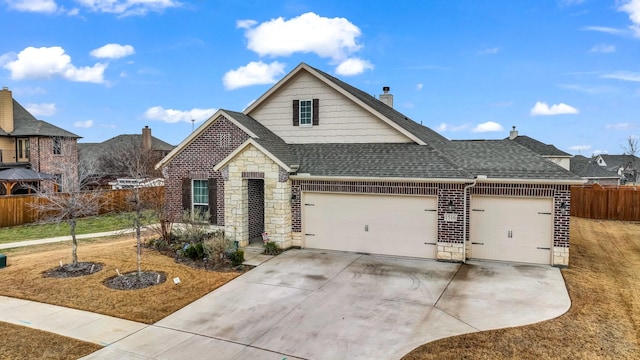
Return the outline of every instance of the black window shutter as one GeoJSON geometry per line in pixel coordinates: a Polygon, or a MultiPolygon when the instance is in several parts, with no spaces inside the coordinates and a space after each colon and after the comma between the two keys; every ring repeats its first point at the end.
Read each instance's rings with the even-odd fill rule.
{"type": "Polygon", "coordinates": [[[187,211],[191,211],[191,202],[192,198],[191,189],[191,179],[189,178],[184,178],[182,181],[182,204],[183,210],[187,211]]]}
{"type": "Polygon", "coordinates": [[[313,99],[312,104],[313,108],[312,106],[313,116],[312,114],[313,122],[313,126],[315,126],[319,125],[319,99],[313,99]]]}
{"type": "Polygon", "coordinates": [[[215,178],[208,178],[208,203],[209,207],[210,219],[209,219],[211,224],[217,224],[217,183],[215,178]]]}
{"type": "Polygon", "coordinates": [[[299,126],[299,100],[293,100],[293,126],[299,126]]]}

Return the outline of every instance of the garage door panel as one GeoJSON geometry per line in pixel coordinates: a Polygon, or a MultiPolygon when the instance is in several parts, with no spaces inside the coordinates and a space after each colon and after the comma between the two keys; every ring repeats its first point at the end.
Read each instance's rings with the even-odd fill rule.
{"type": "Polygon", "coordinates": [[[506,197],[472,196],[471,201],[470,228],[471,258],[508,261],[547,264],[551,262],[551,248],[553,229],[553,217],[552,212],[553,198],[526,198],[506,197]]]}
{"type": "Polygon", "coordinates": [[[436,197],[430,197],[315,193],[305,193],[303,217],[306,247],[313,248],[430,258],[435,258],[435,246],[424,243],[436,243],[437,233],[437,212],[433,211],[437,204],[436,197]]]}

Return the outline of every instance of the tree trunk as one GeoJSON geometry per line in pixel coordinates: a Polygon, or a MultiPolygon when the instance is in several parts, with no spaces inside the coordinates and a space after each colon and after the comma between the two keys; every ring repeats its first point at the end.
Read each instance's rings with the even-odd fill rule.
{"type": "Polygon", "coordinates": [[[70,225],[70,229],[72,240],[72,265],[76,265],[78,261],[77,256],[77,248],[76,227],[76,223],[75,219],[73,219],[68,221],[69,225],[70,225]]]}

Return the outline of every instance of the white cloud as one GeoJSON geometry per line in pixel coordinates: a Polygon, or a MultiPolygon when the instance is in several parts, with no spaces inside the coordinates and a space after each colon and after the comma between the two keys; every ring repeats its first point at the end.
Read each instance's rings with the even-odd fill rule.
{"type": "Polygon", "coordinates": [[[491,121],[487,121],[487,122],[479,124],[471,130],[473,131],[471,132],[496,132],[503,131],[503,128],[501,124],[491,121]]]}
{"type": "Polygon", "coordinates": [[[423,89],[424,85],[422,83],[418,83],[417,85],[416,83],[416,90],[418,90],[419,91],[423,89]]]}
{"type": "Polygon", "coordinates": [[[530,116],[549,116],[567,114],[578,114],[579,110],[569,105],[563,103],[555,104],[550,106],[544,102],[536,102],[536,103],[530,112],[530,116]]]}
{"type": "Polygon", "coordinates": [[[607,78],[620,80],[636,82],[640,82],[640,73],[636,73],[627,71],[617,71],[619,72],[608,73],[610,74],[605,74],[600,77],[605,78],[607,78]]]}
{"type": "Polygon", "coordinates": [[[292,19],[286,20],[281,17],[264,22],[256,26],[257,23],[250,20],[244,20],[238,23],[246,28],[245,35],[248,40],[247,48],[262,56],[289,56],[296,52],[307,53],[314,53],[321,57],[341,62],[351,54],[359,50],[362,46],[355,41],[361,34],[360,29],[345,18],[330,18],[322,17],[312,12],[308,12],[292,19]]]}
{"type": "Polygon", "coordinates": [[[576,91],[588,94],[598,94],[614,92],[615,88],[604,86],[587,86],[576,84],[559,84],[558,86],[565,89],[576,91]]]}
{"type": "Polygon", "coordinates": [[[614,45],[602,44],[597,44],[591,48],[589,52],[594,53],[612,53],[616,51],[616,47],[614,45]]]}
{"type": "Polygon", "coordinates": [[[478,54],[485,55],[490,55],[497,54],[501,49],[497,47],[493,47],[495,48],[486,48],[479,51],[478,50],[478,54]]]}
{"type": "Polygon", "coordinates": [[[46,13],[54,13],[58,10],[58,6],[54,0],[6,0],[7,5],[12,9],[19,11],[29,12],[46,13]]]}
{"type": "Polygon", "coordinates": [[[591,149],[591,146],[589,145],[575,145],[573,146],[569,146],[568,149],[572,151],[576,151],[580,153],[581,151],[585,151],[591,149]]]}
{"type": "MultiPolygon", "coordinates": [[[[608,154],[608,150],[601,150],[597,149],[599,150],[593,150],[592,154],[595,155],[604,154],[608,154]]],[[[589,147],[590,149],[590,146],[589,147]]]]}
{"type": "Polygon", "coordinates": [[[198,122],[205,120],[212,116],[217,110],[213,108],[207,109],[203,109],[195,108],[190,110],[182,111],[183,110],[166,109],[161,106],[156,106],[150,108],[145,111],[144,116],[146,119],[153,120],[157,120],[169,123],[184,122],[191,123],[192,119],[198,122]]]}
{"type": "Polygon", "coordinates": [[[43,116],[51,116],[55,114],[57,110],[55,103],[44,103],[40,104],[29,103],[25,107],[32,115],[36,117],[43,116]]]}
{"type": "Polygon", "coordinates": [[[254,27],[257,23],[257,21],[249,19],[245,20],[238,20],[236,23],[237,28],[250,29],[248,28],[254,27]]]}
{"type": "Polygon", "coordinates": [[[226,89],[232,90],[237,88],[255,85],[273,84],[277,81],[278,77],[284,74],[284,64],[276,61],[269,64],[267,64],[260,61],[258,62],[251,62],[245,66],[242,66],[234,70],[228,71],[223,78],[223,83],[226,89]]]}
{"type": "Polygon", "coordinates": [[[348,76],[357,75],[362,73],[366,70],[371,70],[375,67],[368,61],[357,58],[349,58],[338,65],[335,72],[339,75],[348,76]]]}
{"type": "Polygon", "coordinates": [[[607,33],[613,35],[622,35],[626,32],[624,30],[615,28],[600,26],[587,26],[582,28],[582,30],[589,31],[593,31],[607,33]]]}
{"type": "Polygon", "coordinates": [[[91,56],[98,58],[119,59],[130,55],[135,54],[135,49],[130,45],[123,45],[111,43],[103,46],[99,48],[92,50],[90,53],[91,56]]]}
{"type": "Polygon", "coordinates": [[[86,120],[84,121],[77,121],[73,123],[74,127],[79,128],[92,128],[94,125],[94,121],[92,120],[86,120]]]}
{"type": "Polygon", "coordinates": [[[559,5],[564,7],[568,7],[582,4],[585,1],[583,0],[559,0],[559,5]]]}
{"type": "Polygon", "coordinates": [[[629,27],[633,32],[635,37],[640,37],[640,0],[626,0],[628,1],[623,1],[622,5],[618,9],[619,11],[626,12],[629,16],[632,23],[629,27]]]}
{"type": "Polygon", "coordinates": [[[54,47],[43,47],[39,48],[29,47],[26,48],[16,55],[12,56],[14,60],[6,62],[3,67],[11,71],[11,78],[15,80],[30,79],[50,79],[58,76],[71,81],[81,82],[104,83],[104,72],[108,65],[107,64],[97,63],[93,66],[77,67],[71,63],[71,58],[62,47],[54,47]]]}
{"type": "Polygon", "coordinates": [[[454,125],[449,124],[445,123],[441,123],[436,129],[436,131],[441,132],[455,132],[468,130],[470,128],[470,124],[454,125]]]}
{"type": "Polygon", "coordinates": [[[150,11],[157,12],[161,12],[168,8],[178,7],[183,6],[181,2],[173,0],[75,0],[81,5],[88,8],[92,11],[97,12],[119,14],[120,16],[145,15],[150,11]]]}
{"type": "Polygon", "coordinates": [[[606,124],[605,127],[606,129],[619,130],[626,130],[632,127],[630,123],[617,123],[615,124],[606,124]]]}

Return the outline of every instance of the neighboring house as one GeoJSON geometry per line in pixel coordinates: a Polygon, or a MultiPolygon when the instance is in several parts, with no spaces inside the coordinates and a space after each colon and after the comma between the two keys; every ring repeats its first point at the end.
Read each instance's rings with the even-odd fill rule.
{"type": "MultiPolygon", "coordinates": [[[[142,130],[141,134],[122,134],[100,143],[78,143],[80,161],[88,163],[93,163],[96,168],[94,171],[98,173],[100,178],[99,183],[105,187],[115,185],[110,182],[118,182],[117,179],[131,174],[123,173],[109,164],[109,158],[111,155],[118,156],[122,155],[121,151],[127,151],[132,150],[145,152],[144,156],[148,156],[150,167],[147,172],[150,181],[156,178],[153,173],[153,165],[169,153],[175,147],[153,136],[149,126],[145,126],[142,130]]],[[[133,179],[128,179],[131,181],[140,181],[133,179]]],[[[119,187],[122,184],[114,184],[119,187]]]]}
{"type": "Polygon", "coordinates": [[[560,150],[553,145],[543,143],[537,140],[527,136],[518,135],[518,132],[515,126],[513,126],[508,139],[512,140],[524,146],[545,158],[559,165],[565,169],[570,171],[570,162],[573,155],[560,150]]]}
{"type": "Polygon", "coordinates": [[[638,173],[637,168],[640,167],[640,160],[637,156],[625,154],[621,155],[598,154],[595,158],[596,163],[600,166],[618,175],[621,180],[621,183],[638,182],[638,173]]]}
{"type": "MultiPolygon", "coordinates": [[[[55,176],[59,184],[69,181],[77,182],[77,140],[81,137],[68,131],[41,120],[38,120],[12,97],[12,92],[5,86],[0,92],[0,170],[12,168],[27,168],[39,172],[55,176]]],[[[13,186],[12,194],[24,193],[30,190],[22,186],[13,186]]],[[[59,185],[57,191],[64,191],[59,185]]]]}
{"type": "Polygon", "coordinates": [[[590,184],[597,183],[603,185],[620,185],[620,177],[616,171],[610,171],[599,165],[598,164],[595,158],[590,158],[580,155],[575,155],[571,160],[571,166],[570,171],[584,179],[590,184]]]}
{"type": "Polygon", "coordinates": [[[176,218],[184,210],[209,210],[213,224],[224,228],[227,237],[244,246],[264,232],[282,247],[301,247],[414,257],[460,262],[470,258],[567,266],[569,250],[570,186],[585,181],[512,140],[451,141],[393,109],[393,99],[386,86],[380,100],[303,62],[242,112],[219,110],[156,165],[165,175],[165,193],[168,208],[176,218]]]}

